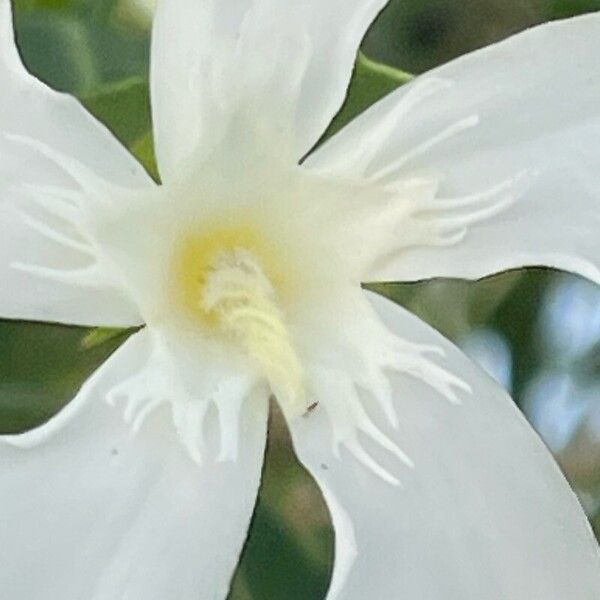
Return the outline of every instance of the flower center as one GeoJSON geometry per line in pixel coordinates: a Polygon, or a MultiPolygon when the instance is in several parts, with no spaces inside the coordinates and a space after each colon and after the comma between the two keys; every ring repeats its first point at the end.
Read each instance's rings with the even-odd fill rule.
{"type": "Polygon", "coordinates": [[[178,295],[187,313],[209,330],[235,345],[256,362],[285,412],[291,415],[305,412],[304,381],[301,363],[295,351],[285,317],[283,297],[290,292],[286,285],[286,278],[277,258],[278,254],[258,229],[250,227],[212,229],[208,235],[186,237],[177,255],[176,273],[178,295]]]}
{"type": "Polygon", "coordinates": [[[262,270],[256,258],[247,249],[235,248],[218,255],[200,291],[199,303],[208,314],[214,316],[220,329],[238,343],[260,365],[274,393],[286,407],[301,406],[303,393],[303,377],[300,362],[295,352],[274,287],[262,270]]]}

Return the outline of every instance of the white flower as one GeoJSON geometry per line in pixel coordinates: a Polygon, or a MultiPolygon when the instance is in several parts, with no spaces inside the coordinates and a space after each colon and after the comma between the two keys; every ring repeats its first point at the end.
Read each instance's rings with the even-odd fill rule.
{"type": "Polygon", "coordinates": [[[163,185],[157,186],[130,155],[71,98],[51,91],[24,71],[14,46],[9,0],[0,0],[0,316],[88,325],[144,326],[90,378],[70,405],[45,426],[24,435],[0,438],[0,590],[9,600],[176,600],[224,598],[247,530],[260,478],[269,394],[274,393],[289,422],[297,454],[321,486],[336,528],[336,565],[328,598],[427,599],[593,600],[600,597],[600,557],[580,506],[548,453],[504,392],[443,338],[401,308],[361,290],[360,281],[480,276],[510,268],[543,263],[600,280],[599,194],[600,84],[597,75],[600,16],[590,16],[538,28],[426,74],[381,101],[304,161],[343,101],[359,41],[385,0],[169,0],[158,4],[153,35],[151,75],[154,134],[163,185]]]}

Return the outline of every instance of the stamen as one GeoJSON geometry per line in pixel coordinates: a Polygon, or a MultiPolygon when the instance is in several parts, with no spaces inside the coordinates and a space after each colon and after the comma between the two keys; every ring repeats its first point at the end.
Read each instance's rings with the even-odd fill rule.
{"type": "Polygon", "coordinates": [[[220,253],[200,290],[200,305],[208,314],[216,316],[219,328],[244,348],[247,353],[256,360],[264,372],[273,392],[280,402],[285,413],[289,416],[297,416],[305,411],[303,374],[301,365],[293,346],[275,290],[253,255],[245,249],[237,248],[220,253]]]}

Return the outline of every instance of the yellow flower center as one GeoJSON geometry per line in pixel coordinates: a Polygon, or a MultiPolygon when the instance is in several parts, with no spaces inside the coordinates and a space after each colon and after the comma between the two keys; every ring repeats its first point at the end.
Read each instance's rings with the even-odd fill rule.
{"type": "Polygon", "coordinates": [[[283,270],[279,253],[258,228],[247,225],[235,227],[218,227],[210,229],[204,235],[191,234],[184,238],[176,254],[175,271],[178,302],[190,316],[207,328],[226,337],[256,361],[277,397],[286,411],[300,412],[304,410],[302,368],[291,339],[283,307],[286,295],[291,293],[289,276],[283,270]]]}

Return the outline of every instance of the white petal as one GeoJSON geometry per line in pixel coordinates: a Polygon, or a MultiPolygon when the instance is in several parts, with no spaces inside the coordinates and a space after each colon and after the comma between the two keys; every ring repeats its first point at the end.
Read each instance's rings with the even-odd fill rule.
{"type": "MultiPolygon", "coordinates": [[[[40,598],[106,600],[189,600],[193,598],[225,598],[248,527],[258,488],[266,434],[267,403],[247,407],[242,420],[238,462],[205,461],[202,467],[193,462],[175,434],[168,409],[151,414],[137,436],[125,425],[120,411],[108,405],[103,397],[109,388],[139,368],[148,350],[148,336],[144,331],[131,339],[88,381],[74,401],[52,421],[40,429],[18,437],[0,438],[0,565],[0,587],[7,598],[36,600],[40,598]]],[[[215,435],[216,420],[209,415],[207,428],[215,435]]]]}
{"type": "Polygon", "coordinates": [[[206,151],[229,128],[242,128],[241,137],[256,136],[257,132],[250,130],[250,123],[260,122],[259,129],[267,127],[273,137],[284,129],[295,160],[300,159],[316,142],[343,102],[359,44],[369,24],[385,4],[385,0],[221,0],[169,0],[158,3],[153,34],[151,74],[153,114],[158,158],[163,178],[171,178],[200,143],[206,151]]]}
{"type": "MultiPolygon", "coordinates": [[[[136,308],[125,295],[110,279],[110,275],[87,250],[85,241],[69,225],[48,218],[47,214],[31,205],[21,213],[12,206],[0,203],[0,276],[2,280],[2,291],[0,295],[0,318],[24,319],[91,326],[129,327],[140,323],[140,317],[136,308]],[[80,245],[82,250],[73,247],[80,245]]],[[[27,202],[23,195],[15,192],[12,199],[26,206],[27,202]]]]}
{"type": "Polygon", "coordinates": [[[127,377],[113,385],[106,394],[107,401],[118,408],[126,422],[136,431],[142,430],[151,415],[167,406],[171,413],[171,418],[181,444],[197,464],[203,464],[207,457],[215,455],[221,460],[237,460],[239,449],[239,433],[245,406],[257,402],[267,402],[269,391],[260,379],[256,369],[246,356],[235,348],[207,336],[205,331],[198,331],[188,322],[179,327],[162,327],[148,326],[148,352],[140,366],[130,371],[127,377]],[[212,440],[210,431],[206,431],[206,423],[212,413],[217,420],[218,441],[212,440]]]}
{"type": "MultiPolygon", "coordinates": [[[[1,83],[0,106],[0,131],[28,137],[40,141],[58,151],[77,158],[81,162],[91,168],[99,175],[113,182],[127,186],[142,185],[148,181],[148,176],[139,164],[105,127],[98,122],[72,97],[52,90],[27,72],[20,61],[15,45],[10,0],[0,0],[0,79],[1,83]]],[[[36,165],[29,165],[34,170],[36,165]]]]}
{"type": "MultiPolygon", "coordinates": [[[[311,166],[354,173],[361,170],[370,181],[390,184],[416,175],[429,176],[439,182],[437,212],[440,227],[455,235],[452,247],[437,247],[422,239],[412,248],[402,247],[402,233],[397,235],[398,247],[387,247],[388,252],[365,276],[371,280],[412,280],[440,276],[476,278],[507,269],[529,265],[545,265],[573,271],[600,282],[600,103],[600,83],[598,76],[600,13],[540,26],[493,46],[458,59],[423,76],[389,96],[351,124],[311,159],[311,166]],[[485,197],[485,192],[496,189],[499,194],[485,197]],[[463,201],[470,199],[471,209],[463,201]],[[483,193],[478,200],[472,195],[483,193]]],[[[370,231],[371,240],[378,237],[378,231],[370,231]]]]}
{"type": "Polygon", "coordinates": [[[535,434],[505,392],[440,335],[389,301],[373,297],[374,305],[392,331],[411,342],[442,347],[446,354],[437,360],[472,386],[472,395],[465,395],[461,405],[451,404],[429,386],[407,376],[393,376],[394,398],[400,422],[396,430],[388,426],[374,406],[368,407],[376,424],[413,459],[415,467],[410,469],[365,438],[364,445],[372,456],[400,480],[402,485],[392,485],[344,451],[338,460],[331,451],[331,431],[323,412],[319,410],[293,424],[293,438],[298,455],[318,481],[328,502],[336,530],[336,564],[329,599],[399,598],[437,600],[565,600],[593,600],[600,597],[600,553],[582,509],[546,448],[535,434]]]}
{"type": "MultiPolygon", "coordinates": [[[[104,268],[97,265],[90,247],[64,218],[67,214],[66,203],[51,194],[48,186],[69,196],[80,189],[73,170],[85,167],[92,174],[119,186],[138,187],[151,184],[149,178],[135,160],[105,128],[97,122],[70,96],[55,92],[27,73],[21,62],[14,41],[10,0],[0,0],[0,276],[3,288],[0,298],[0,317],[56,321],[89,325],[125,326],[140,323],[136,310],[118,289],[119,285],[104,268]],[[69,163],[70,157],[76,158],[77,166],[69,163]],[[58,275],[52,269],[62,270],[58,275]]],[[[85,193],[80,193],[77,201],[86,202],[85,193]]]]}

